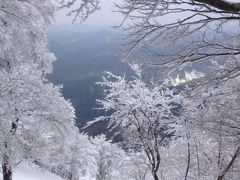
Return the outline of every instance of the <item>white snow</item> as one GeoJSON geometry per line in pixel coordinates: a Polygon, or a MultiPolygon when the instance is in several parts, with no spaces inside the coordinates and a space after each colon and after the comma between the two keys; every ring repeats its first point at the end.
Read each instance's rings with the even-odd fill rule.
{"type": "MultiPolygon", "coordinates": [[[[58,176],[41,169],[37,167],[29,167],[26,165],[21,165],[16,168],[13,173],[13,180],[64,180],[60,177],[58,177],[58,176]]],[[[0,172],[0,180],[2,180],[2,175],[0,172]]]]}

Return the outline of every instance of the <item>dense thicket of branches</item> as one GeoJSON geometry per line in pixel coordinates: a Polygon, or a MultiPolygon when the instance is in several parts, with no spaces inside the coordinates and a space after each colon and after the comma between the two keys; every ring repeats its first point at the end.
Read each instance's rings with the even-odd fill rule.
{"type": "Polygon", "coordinates": [[[237,42],[239,41],[238,33],[239,13],[239,3],[234,3],[226,1],[210,0],[149,0],[145,1],[141,0],[126,0],[121,5],[117,5],[119,12],[125,16],[122,26],[129,34],[128,39],[130,43],[127,49],[135,50],[139,48],[144,48],[150,50],[154,56],[159,57],[151,61],[148,58],[147,63],[152,62],[153,64],[164,65],[168,65],[174,68],[184,64],[205,60],[224,60],[237,57],[239,54],[239,47],[237,42]]]}

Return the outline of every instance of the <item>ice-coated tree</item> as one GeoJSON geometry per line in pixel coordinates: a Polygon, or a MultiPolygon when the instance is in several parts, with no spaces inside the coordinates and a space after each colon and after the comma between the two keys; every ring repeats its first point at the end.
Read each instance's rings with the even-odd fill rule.
{"type": "Polygon", "coordinates": [[[41,167],[50,171],[53,173],[57,174],[67,180],[75,180],[84,179],[90,177],[95,177],[97,169],[95,156],[96,152],[95,147],[90,141],[88,136],[83,134],[79,134],[77,130],[76,132],[68,135],[70,139],[67,143],[62,141],[62,145],[56,147],[49,145],[51,151],[45,155],[42,159],[35,160],[34,163],[41,167]]]}
{"type": "Polygon", "coordinates": [[[125,77],[116,76],[108,72],[103,76],[103,81],[98,83],[107,89],[105,91],[106,95],[103,100],[97,100],[102,109],[107,110],[111,110],[114,112],[109,116],[101,117],[96,120],[110,119],[110,126],[121,128],[125,141],[129,148],[141,151],[143,150],[148,160],[152,175],[155,180],[159,180],[158,171],[161,164],[161,157],[160,146],[165,146],[174,134],[175,128],[174,130],[177,118],[172,110],[172,109],[177,107],[177,98],[174,98],[173,93],[167,86],[163,85],[155,86],[147,85],[142,78],[142,71],[139,65],[131,65],[132,70],[134,71],[135,75],[129,82],[125,77]]]}
{"type": "Polygon", "coordinates": [[[50,169],[64,177],[66,173],[52,168],[65,163],[71,167],[66,170],[76,169],[74,162],[69,163],[69,156],[76,154],[78,149],[71,139],[76,136],[77,129],[74,122],[75,120],[74,110],[71,104],[63,98],[60,92],[60,87],[54,86],[44,79],[44,75],[52,71],[52,63],[55,59],[54,55],[48,51],[47,31],[56,11],[62,8],[71,8],[70,13],[82,19],[97,8],[99,4],[89,0],[85,1],[67,0],[42,0],[41,2],[38,0],[1,0],[0,5],[0,22],[1,26],[0,33],[0,41],[2,42],[0,48],[0,63],[3,64],[3,69],[0,69],[0,87],[0,100],[1,132],[0,148],[3,173],[3,180],[12,180],[12,168],[21,161],[26,160],[50,169]],[[78,2],[78,6],[72,6],[78,2]]]}
{"type": "Polygon", "coordinates": [[[215,68],[214,74],[211,73],[205,76],[203,80],[204,84],[190,92],[190,96],[186,96],[183,104],[184,110],[181,117],[182,123],[182,133],[181,138],[178,138],[177,142],[171,142],[171,146],[166,151],[168,154],[168,158],[171,162],[167,162],[164,164],[172,165],[173,168],[166,177],[171,177],[177,169],[179,177],[186,179],[216,179],[220,180],[227,179],[238,179],[239,175],[239,159],[240,155],[239,140],[239,120],[238,116],[239,112],[239,76],[229,76],[230,64],[224,66],[215,68]],[[176,168],[180,163],[186,167],[182,169],[176,168]],[[177,156],[173,154],[179,154],[177,156]]]}
{"type": "MultiPolygon", "coordinates": [[[[45,162],[45,157],[57,157],[56,155],[61,152],[61,154],[68,153],[72,143],[71,139],[78,131],[75,125],[75,117],[74,110],[71,104],[63,98],[60,92],[60,87],[58,87],[46,82],[42,77],[42,73],[38,71],[36,66],[27,64],[23,64],[22,66],[11,68],[11,71],[2,70],[0,73],[0,97],[0,110],[1,124],[0,131],[1,135],[0,142],[0,150],[4,180],[11,180],[12,170],[16,164],[22,161],[34,162],[35,161],[45,162]]],[[[65,163],[61,158],[57,160],[60,163],[65,163]]]]}
{"type": "MultiPolygon", "coordinates": [[[[217,80],[218,83],[212,82],[214,84],[209,84],[205,87],[198,88],[201,90],[196,90],[192,93],[192,97],[189,101],[192,106],[187,105],[187,118],[189,122],[187,125],[195,138],[199,142],[201,137],[197,137],[196,133],[201,134],[207,134],[209,140],[212,141],[212,145],[216,149],[207,153],[211,160],[211,167],[212,173],[214,178],[219,180],[228,179],[237,179],[239,176],[239,156],[240,158],[239,135],[240,131],[239,130],[239,116],[238,118],[239,110],[239,77],[235,77],[232,79],[228,79],[226,82],[219,84],[219,81],[217,80]]],[[[220,75],[221,79],[224,76],[220,75]]]]}
{"type": "Polygon", "coordinates": [[[136,152],[132,151],[133,152],[127,152],[127,156],[124,161],[124,167],[122,171],[121,170],[122,174],[126,174],[128,178],[126,179],[137,180],[148,180],[152,179],[151,168],[150,170],[148,160],[147,158],[144,151],[140,152],[136,152]]]}
{"type": "Polygon", "coordinates": [[[122,170],[125,165],[124,166],[124,161],[126,157],[126,153],[118,145],[113,143],[109,140],[108,141],[104,135],[100,135],[91,139],[91,141],[94,147],[95,151],[94,158],[95,158],[96,168],[95,179],[98,180],[112,180],[114,179],[119,180],[124,179],[128,179],[128,175],[124,174],[122,170]]]}
{"type": "Polygon", "coordinates": [[[47,29],[53,17],[54,13],[54,6],[51,0],[45,0],[40,3],[36,0],[31,1],[27,0],[20,1],[16,0],[10,1],[4,0],[1,1],[0,20],[1,25],[0,38],[2,43],[0,49],[0,54],[1,60],[5,61],[8,65],[8,68],[15,66],[17,66],[21,63],[30,63],[34,62],[45,72],[50,72],[52,68],[52,62],[55,58],[49,51],[47,45],[47,39],[46,35],[47,29]]]}
{"type": "Polygon", "coordinates": [[[65,8],[70,8],[68,13],[75,15],[75,19],[79,17],[82,20],[86,19],[88,15],[95,11],[98,7],[98,1],[94,2],[93,0],[80,1],[72,0],[42,0],[40,4],[38,0],[14,0],[10,1],[6,0],[1,0],[0,5],[1,5],[0,12],[0,23],[1,27],[0,34],[0,41],[2,42],[0,48],[0,58],[7,63],[9,67],[23,63],[35,62],[43,71],[47,73],[51,72],[52,68],[52,63],[55,59],[54,55],[50,53],[48,48],[47,33],[48,28],[52,21],[54,17],[54,13],[58,10],[65,8]]]}

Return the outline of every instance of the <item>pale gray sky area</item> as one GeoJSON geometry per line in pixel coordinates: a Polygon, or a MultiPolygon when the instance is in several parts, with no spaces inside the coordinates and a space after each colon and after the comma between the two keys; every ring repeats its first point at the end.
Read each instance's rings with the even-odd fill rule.
{"type": "MultiPolygon", "coordinates": [[[[118,25],[121,21],[122,19],[120,14],[112,11],[114,8],[115,10],[113,2],[118,2],[121,0],[102,0],[100,6],[101,6],[101,10],[95,12],[94,14],[90,15],[88,19],[84,22],[82,23],[85,25],[109,26],[118,25]]],[[[55,19],[55,24],[60,24],[71,25],[72,23],[73,17],[66,16],[66,11],[61,11],[57,13],[55,19]]],[[[78,23],[80,22],[76,22],[74,23],[78,23]]]]}

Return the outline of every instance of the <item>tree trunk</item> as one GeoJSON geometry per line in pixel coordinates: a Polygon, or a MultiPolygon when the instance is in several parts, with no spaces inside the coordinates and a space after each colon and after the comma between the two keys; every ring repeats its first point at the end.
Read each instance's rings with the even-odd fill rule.
{"type": "MultiPolygon", "coordinates": [[[[185,178],[183,179],[187,180],[188,179],[188,175],[190,167],[191,155],[190,149],[190,145],[191,144],[187,143],[188,151],[187,164],[187,166],[185,174],[185,178]]],[[[189,138],[187,135],[188,138],[186,139],[190,139],[189,138]]]]}
{"type": "Polygon", "coordinates": [[[221,175],[218,176],[218,180],[223,180],[225,176],[233,165],[235,161],[238,157],[240,154],[240,147],[238,147],[231,160],[227,166],[223,171],[221,174],[221,175]]]}
{"type": "Polygon", "coordinates": [[[159,179],[156,172],[155,171],[153,172],[152,173],[154,180],[159,180],[159,179]]]}
{"type": "Polygon", "coordinates": [[[6,153],[3,157],[2,167],[3,179],[4,180],[12,180],[12,171],[11,167],[9,163],[9,158],[7,154],[6,153]]]}

